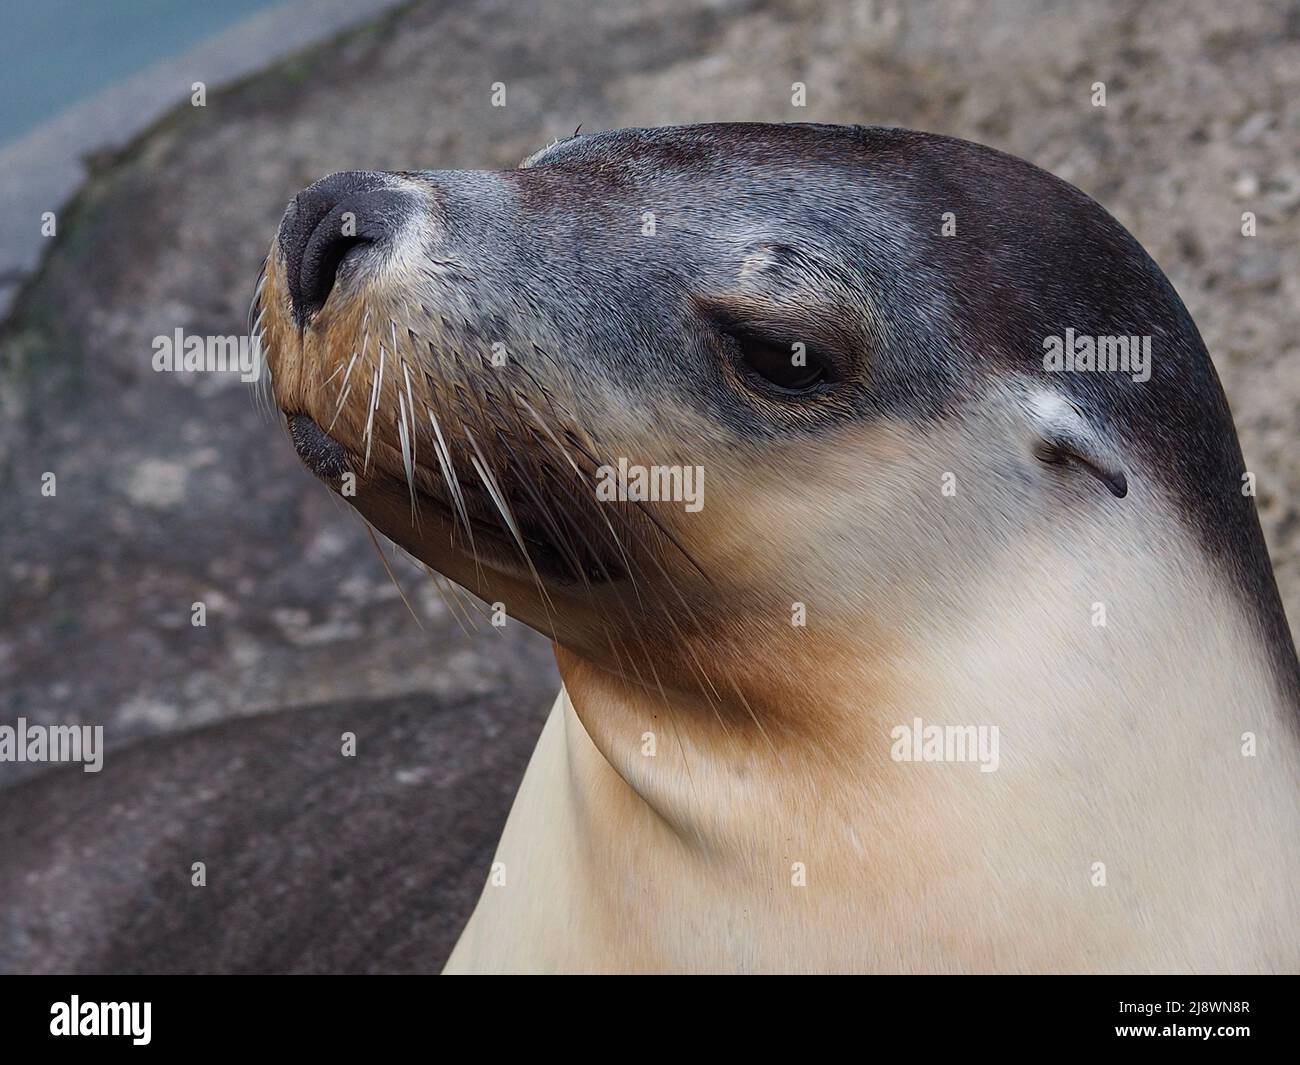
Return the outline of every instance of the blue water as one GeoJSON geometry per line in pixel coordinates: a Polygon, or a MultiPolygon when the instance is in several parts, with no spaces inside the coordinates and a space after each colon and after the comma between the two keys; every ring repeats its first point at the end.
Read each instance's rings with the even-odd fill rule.
{"type": "MultiPolygon", "coordinates": [[[[133,74],[160,59],[171,57],[256,11],[272,5],[276,0],[0,0],[0,144],[16,137],[117,80],[133,74]]],[[[190,80],[203,80],[200,70],[190,80]]],[[[188,93],[188,84],[177,91],[188,93]]]]}

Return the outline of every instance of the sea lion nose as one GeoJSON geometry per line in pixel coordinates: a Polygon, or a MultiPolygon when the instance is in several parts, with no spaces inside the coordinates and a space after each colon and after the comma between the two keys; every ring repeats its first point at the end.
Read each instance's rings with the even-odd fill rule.
{"type": "Polygon", "coordinates": [[[298,193],[287,209],[279,229],[278,244],[284,264],[294,320],[301,329],[322,309],[335,285],[340,265],[348,254],[360,246],[379,246],[388,241],[413,211],[413,195],[396,185],[390,175],[358,171],[332,174],[298,193]]]}

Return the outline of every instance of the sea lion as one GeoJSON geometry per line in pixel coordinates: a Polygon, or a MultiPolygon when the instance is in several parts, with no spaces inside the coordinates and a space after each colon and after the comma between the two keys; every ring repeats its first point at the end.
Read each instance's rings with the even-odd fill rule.
{"type": "Polygon", "coordinates": [[[341,173],[311,185],[291,202],[268,256],[253,307],[276,402],[307,465],[409,553],[553,638],[564,684],[519,791],[479,904],[446,968],[453,972],[1199,971],[1294,970],[1300,962],[1300,676],[1226,401],[1197,329],[1171,285],[1133,236],[1088,196],[1030,164],[975,144],[923,133],[869,127],[727,124],[575,134],[504,172],[341,173]],[[696,471],[703,505],[650,496],[648,484],[681,491],[696,471]]]}

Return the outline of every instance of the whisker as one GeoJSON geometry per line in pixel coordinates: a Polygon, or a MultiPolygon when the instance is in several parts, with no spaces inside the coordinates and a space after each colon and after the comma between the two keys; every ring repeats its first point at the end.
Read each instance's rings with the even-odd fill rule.
{"type": "Polygon", "coordinates": [[[471,457],[472,463],[488,491],[489,495],[519,548],[538,588],[554,637],[553,605],[532,559],[517,523],[491,472],[488,468],[476,441],[472,433],[466,428],[466,436],[475,454],[471,457]]]}
{"type": "Polygon", "coordinates": [[[363,518],[362,521],[366,528],[369,537],[389,577],[392,581],[408,611],[411,615],[422,632],[424,627],[418,615],[411,605],[409,600],[405,594],[380,546],[373,526],[363,518]]]}
{"type": "MultiPolygon", "coordinates": [[[[460,484],[438,421],[430,408],[426,406],[426,410],[435,434],[435,453],[452,497],[455,510],[462,521],[480,580],[482,576],[477,553],[474,543],[472,528],[463,497],[460,484]]],[[[452,524],[453,547],[455,525],[452,524]]]]}
{"type": "Polygon", "coordinates": [[[404,359],[401,359],[401,365],[405,381],[406,391],[406,396],[408,403],[407,409],[411,412],[412,425],[411,448],[412,463],[414,464],[416,456],[414,427],[415,423],[415,412],[416,408],[412,392],[411,380],[409,370],[404,359]]]}
{"type": "Polygon", "coordinates": [[[368,472],[370,460],[373,431],[374,414],[378,403],[377,392],[380,371],[376,369],[372,377],[372,385],[370,399],[368,403],[368,411],[367,420],[364,432],[364,437],[366,446],[363,467],[363,471],[368,472]]]}
{"type": "Polygon", "coordinates": [[[407,414],[405,398],[400,391],[398,395],[399,406],[397,423],[402,460],[407,482],[411,506],[412,524],[418,528],[418,513],[414,480],[413,457],[413,447],[411,439],[411,434],[407,426],[407,414]]]}
{"type": "Polygon", "coordinates": [[[350,377],[354,366],[358,360],[358,353],[354,352],[348,364],[341,386],[341,393],[333,417],[325,431],[327,435],[333,428],[345,404],[351,389],[350,377]]]}
{"type": "Polygon", "coordinates": [[[465,634],[469,635],[470,630],[466,628],[461,614],[469,623],[475,633],[479,627],[473,615],[463,601],[457,585],[437,572],[426,564],[422,564],[427,574],[431,577],[436,590],[451,614],[456,618],[458,625],[465,634]],[[459,608],[459,613],[451,606],[453,601],[459,608]],[[445,580],[447,589],[442,588],[445,580]]]}
{"type": "MultiPolygon", "coordinates": [[[[685,548],[675,536],[656,518],[643,501],[631,501],[638,511],[652,523],[657,530],[710,585],[714,584],[711,577],[685,548]]],[[[591,455],[579,441],[573,440],[573,444],[588,460],[598,467],[602,464],[595,456],[591,455]]]]}

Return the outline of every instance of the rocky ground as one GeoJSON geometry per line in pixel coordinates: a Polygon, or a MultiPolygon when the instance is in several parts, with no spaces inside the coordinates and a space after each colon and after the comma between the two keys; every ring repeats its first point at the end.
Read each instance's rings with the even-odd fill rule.
{"type": "MultiPolygon", "coordinates": [[[[333,170],[504,167],[572,129],[733,119],[901,124],[978,140],[1034,161],[1082,187],[1129,227],[1167,271],[1201,328],[1232,402],[1289,616],[1300,619],[1300,459],[1295,446],[1300,400],[1300,8],[1286,2],[912,3],[752,0],[543,3],[528,11],[507,0],[443,0],[412,5],[189,106],[187,101],[122,152],[95,161],[92,180],[59,216],[59,234],[0,337],[0,545],[0,719],[105,723],[112,744],[287,707],[506,690],[553,667],[546,642],[517,626],[463,634],[429,579],[399,560],[393,566],[424,626],[414,623],[359,522],[301,470],[282,428],[256,413],[248,389],[233,379],[152,373],[152,339],[161,333],[242,334],[253,278],[285,203],[300,187],[333,170]],[[189,625],[194,601],[208,604],[207,627],[189,625]],[[57,473],[57,496],[41,497],[42,472],[57,473]],[[807,84],[807,107],[791,106],[791,83],[807,84]],[[491,85],[507,85],[507,107],[491,107],[491,85]],[[1257,215],[1258,236],[1242,236],[1242,212],[1257,215]],[[1107,106],[1091,106],[1096,81],[1105,82],[1107,106]]],[[[491,722],[445,720],[486,742],[532,743],[529,728],[494,737],[491,722]]],[[[23,767],[0,765],[0,780],[16,780],[23,767]]]]}

